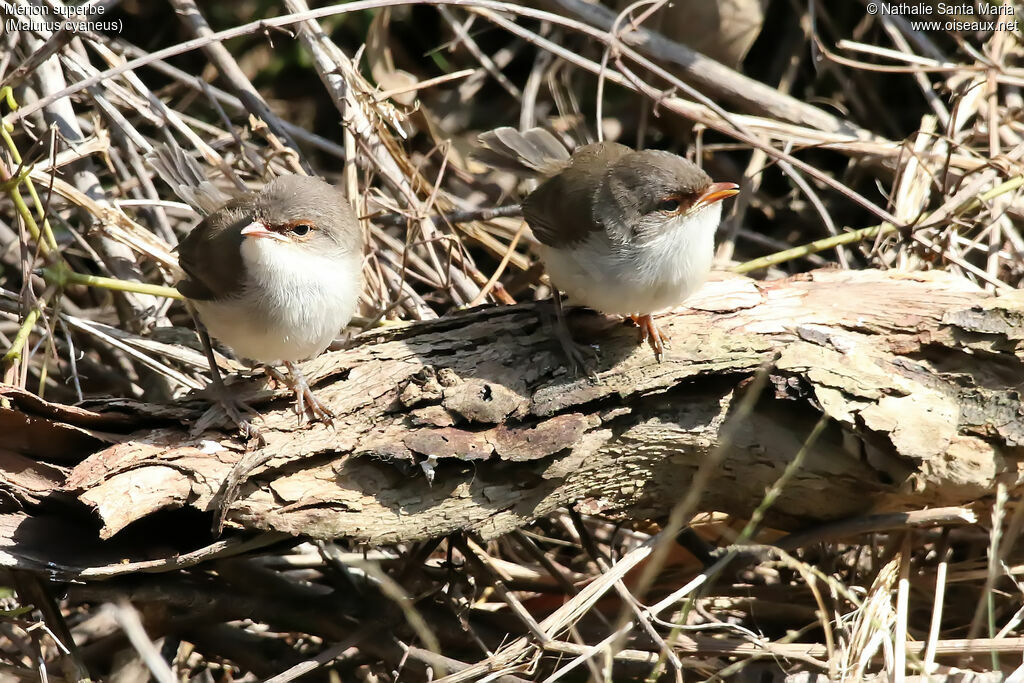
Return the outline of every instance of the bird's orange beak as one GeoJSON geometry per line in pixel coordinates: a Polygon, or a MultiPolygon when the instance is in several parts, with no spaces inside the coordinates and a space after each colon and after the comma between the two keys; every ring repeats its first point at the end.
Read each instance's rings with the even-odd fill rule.
{"type": "Polygon", "coordinates": [[[245,226],[241,231],[241,235],[245,237],[262,238],[270,238],[286,242],[287,238],[276,232],[269,230],[265,224],[260,221],[256,220],[245,226]]]}
{"type": "Polygon", "coordinates": [[[720,182],[716,183],[712,183],[705,192],[698,199],[695,204],[696,207],[701,207],[709,205],[738,194],[740,190],[739,185],[729,182],[720,182]]]}

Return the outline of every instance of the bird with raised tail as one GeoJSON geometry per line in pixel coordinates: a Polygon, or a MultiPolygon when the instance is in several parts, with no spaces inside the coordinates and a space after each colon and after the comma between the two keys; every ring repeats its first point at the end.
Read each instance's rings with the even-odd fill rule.
{"type": "MultiPolygon", "coordinates": [[[[277,176],[261,189],[230,198],[212,187],[192,160],[171,148],[158,148],[149,161],[178,195],[207,216],[178,244],[179,263],[185,275],[176,285],[202,326],[239,356],[269,366],[283,364],[289,372],[284,379],[294,392],[300,420],[308,413],[330,424],[333,414],[317,399],[296,363],[321,354],[349,322],[356,310],[362,283],[362,231],[345,194],[319,178],[293,175],[277,176]]],[[[208,340],[204,340],[218,401],[246,438],[257,433],[243,413],[252,410],[232,397],[224,388],[208,340]]]]}
{"type": "MultiPolygon", "coordinates": [[[[570,154],[552,134],[538,127],[522,133],[511,128],[500,128],[479,136],[484,148],[476,157],[495,166],[542,177],[542,183],[522,201],[523,216],[539,242],[540,256],[554,288],[565,293],[571,303],[630,318],[639,326],[641,342],[648,341],[660,362],[667,337],[658,328],[652,315],[679,305],[702,285],[711,270],[715,234],[721,218],[722,200],[739,193],[736,183],[714,182],[700,167],[681,157],[662,150],[634,150],[618,143],[602,142],[581,146],[570,154]]],[[[575,343],[565,325],[557,290],[553,294],[558,316],[557,334],[571,364],[580,367],[589,348],[575,343]]]]}

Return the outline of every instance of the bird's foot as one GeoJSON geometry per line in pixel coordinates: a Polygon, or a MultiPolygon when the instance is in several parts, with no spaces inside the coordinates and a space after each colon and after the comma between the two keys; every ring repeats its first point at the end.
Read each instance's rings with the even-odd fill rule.
{"type": "Polygon", "coordinates": [[[300,425],[307,416],[333,427],[334,413],[322,402],[314,394],[302,372],[296,364],[289,362],[284,362],[289,373],[285,381],[295,394],[296,402],[296,411],[300,425]]]}
{"type": "Polygon", "coordinates": [[[560,325],[556,327],[556,334],[571,371],[578,374],[582,371],[590,377],[595,379],[596,375],[590,364],[597,361],[599,354],[594,346],[575,341],[567,327],[560,325]]]}
{"type": "Polygon", "coordinates": [[[211,405],[193,425],[190,432],[193,436],[200,434],[213,426],[223,424],[226,420],[235,426],[241,439],[247,450],[266,444],[259,429],[253,423],[250,418],[259,418],[259,413],[244,401],[236,396],[227,386],[220,382],[215,382],[205,389],[202,393],[207,395],[211,401],[211,405]]]}
{"type": "Polygon", "coordinates": [[[664,355],[664,350],[669,344],[670,339],[668,335],[661,332],[657,326],[652,315],[648,314],[646,315],[633,315],[629,318],[639,327],[639,343],[647,342],[654,352],[657,361],[661,362],[664,355]]]}
{"type": "Polygon", "coordinates": [[[577,342],[573,337],[564,316],[560,310],[554,322],[555,335],[567,361],[570,371],[575,374],[583,372],[591,378],[596,380],[596,375],[590,364],[597,362],[599,355],[598,350],[592,345],[577,342]]]}

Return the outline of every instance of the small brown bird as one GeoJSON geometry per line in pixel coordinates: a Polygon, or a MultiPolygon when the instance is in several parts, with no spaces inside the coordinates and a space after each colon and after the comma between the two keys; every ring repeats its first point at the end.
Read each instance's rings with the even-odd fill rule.
{"type": "MultiPolygon", "coordinates": [[[[167,148],[159,148],[150,161],[180,197],[208,215],[179,243],[179,263],[186,276],[176,285],[209,332],[241,356],[270,366],[281,362],[288,369],[287,381],[295,393],[300,419],[309,410],[313,416],[329,423],[333,413],[315,397],[296,363],[322,353],[354,314],[362,283],[362,232],[345,195],[319,178],[290,175],[275,178],[261,189],[229,199],[206,181],[192,160],[167,148]]],[[[247,437],[252,427],[241,413],[249,408],[232,399],[223,388],[211,349],[207,346],[215,388],[226,411],[247,437]]]]}
{"type": "MultiPolygon", "coordinates": [[[[554,286],[567,294],[570,301],[602,312],[630,317],[639,326],[642,340],[648,340],[660,361],[667,338],[658,329],[651,315],[678,305],[700,287],[711,270],[715,234],[721,218],[721,201],[740,191],[736,183],[716,183],[702,170],[685,158],[660,150],[636,151],[619,143],[605,142],[584,145],[570,154],[554,136],[539,127],[522,133],[508,127],[481,134],[480,141],[487,148],[478,158],[504,168],[540,175],[546,179],[522,201],[523,215],[540,244],[540,255],[554,286]]],[[[555,291],[559,338],[572,365],[582,365],[584,349],[575,343],[564,326],[559,297],[555,291]]]]}

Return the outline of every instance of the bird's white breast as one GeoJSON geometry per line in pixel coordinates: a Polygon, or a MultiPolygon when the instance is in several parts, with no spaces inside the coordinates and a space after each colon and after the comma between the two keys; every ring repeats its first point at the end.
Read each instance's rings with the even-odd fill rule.
{"type": "Polygon", "coordinates": [[[354,313],[361,287],[361,256],[357,254],[330,255],[305,251],[298,246],[263,238],[246,238],[242,245],[242,257],[247,269],[246,284],[238,296],[223,300],[194,302],[201,319],[212,335],[232,348],[239,356],[267,363],[302,360],[321,353],[349,321],[354,313]]]}
{"type": "Polygon", "coordinates": [[[649,242],[613,248],[605,233],[594,233],[586,240],[570,248],[554,248],[542,246],[541,255],[553,283],[569,297],[570,302],[610,314],[627,315],[655,313],[678,305],[702,285],[710,271],[714,250],[714,236],[721,218],[721,204],[715,203],[694,214],[675,218],[649,242]]]}

